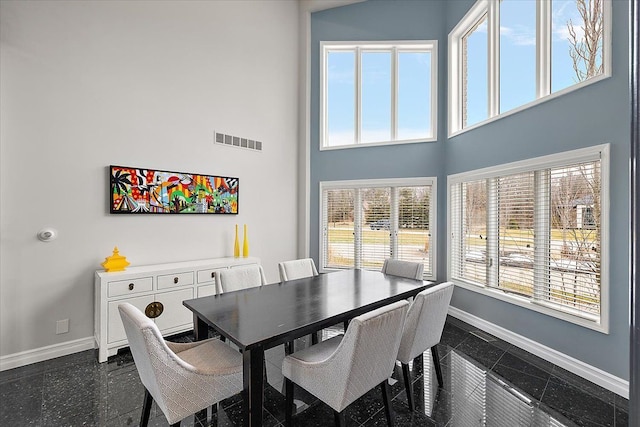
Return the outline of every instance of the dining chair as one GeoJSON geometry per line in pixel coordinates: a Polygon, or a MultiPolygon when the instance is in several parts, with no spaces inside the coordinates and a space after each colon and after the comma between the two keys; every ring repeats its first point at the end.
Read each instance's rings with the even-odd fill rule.
{"type": "Polygon", "coordinates": [[[137,308],[129,303],[121,303],[118,307],[136,367],[145,390],[140,426],[146,427],[149,420],[151,406],[154,400],[171,426],[179,426],[182,419],[241,392],[243,387],[242,356],[219,340],[213,339],[189,343],[173,343],[164,340],[156,324],[137,308]]]}
{"type": "Polygon", "coordinates": [[[393,370],[409,303],[403,300],[355,317],[350,323],[344,335],[337,336],[287,356],[283,360],[282,371],[285,378],[285,393],[286,397],[285,426],[292,426],[294,382],[324,402],[334,410],[334,418],[336,426],[340,427],[345,425],[344,409],[373,388],[379,385],[382,393],[388,426],[394,425],[391,411],[388,380],[393,370]]]}
{"type": "MultiPolygon", "coordinates": [[[[319,275],[314,262],[310,257],[305,259],[291,260],[278,263],[279,274],[281,282],[317,276],[319,275]]],[[[311,338],[312,344],[317,344],[319,341],[320,330],[311,334],[311,338]]],[[[293,342],[290,342],[285,344],[285,353],[290,354],[294,351],[293,342]]]]}
{"type": "Polygon", "coordinates": [[[235,267],[223,270],[218,273],[217,288],[218,294],[254,287],[262,286],[266,284],[266,278],[261,265],[250,265],[249,266],[235,267]]]}
{"type": "Polygon", "coordinates": [[[382,269],[382,273],[390,275],[413,279],[423,279],[424,263],[405,261],[394,259],[385,259],[382,269]]]}
{"type": "Polygon", "coordinates": [[[399,349],[397,359],[401,362],[404,382],[410,410],[414,410],[414,399],[411,386],[411,379],[408,362],[418,361],[426,350],[430,348],[439,386],[443,388],[443,379],[437,345],[440,341],[454,287],[453,282],[445,282],[427,289],[417,294],[408,311],[402,334],[402,338],[399,349]]]}
{"type": "Polygon", "coordinates": [[[303,278],[317,276],[318,274],[314,261],[310,257],[305,259],[301,259],[281,262],[278,265],[281,282],[303,278]]]}

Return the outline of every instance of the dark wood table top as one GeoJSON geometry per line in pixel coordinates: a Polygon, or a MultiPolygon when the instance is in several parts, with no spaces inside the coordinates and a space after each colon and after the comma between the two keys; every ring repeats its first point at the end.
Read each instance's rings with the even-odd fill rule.
{"type": "Polygon", "coordinates": [[[433,284],[428,282],[387,275],[374,271],[354,269],[321,274],[315,277],[295,280],[212,296],[183,301],[183,304],[199,318],[242,349],[250,349],[256,346],[267,348],[290,341],[296,338],[344,321],[382,306],[413,296],[433,284]]]}

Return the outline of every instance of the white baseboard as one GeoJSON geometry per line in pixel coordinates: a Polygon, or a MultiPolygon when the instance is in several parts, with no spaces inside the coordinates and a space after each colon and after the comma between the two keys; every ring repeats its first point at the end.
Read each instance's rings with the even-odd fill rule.
{"type": "Polygon", "coordinates": [[[629,382],[579,360],[506,329],[452,306],[449,306],[448,314],[456,318],[480,329],[531,353],[567,370],[610,391],[628,399],[629,393],[629,382]]]}
{"type": "Polygon", "coordinates": [[[35,349],[12,354],[0,357],[0,371],[11,369],[50,359],[75,353],[86,350],[95,348],[95,342],[93,337],[88,337],[35,349]]]}

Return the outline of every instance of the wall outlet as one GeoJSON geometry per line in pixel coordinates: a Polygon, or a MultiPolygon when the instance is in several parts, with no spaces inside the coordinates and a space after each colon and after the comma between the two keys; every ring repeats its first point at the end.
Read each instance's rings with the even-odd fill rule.
{"type": "Polygon", "coordinates": [[[69,331],[69,319],[61,319],[63,320],[58,320],[56,323],[56,334],[61,334],[68,333],[69,331]]]}

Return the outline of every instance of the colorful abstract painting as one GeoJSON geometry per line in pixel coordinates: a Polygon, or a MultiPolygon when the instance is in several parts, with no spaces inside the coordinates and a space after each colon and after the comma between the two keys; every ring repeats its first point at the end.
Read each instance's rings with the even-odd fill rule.
{"type": "Polygon", "coordinates": [[[156,170],[117,166],[111,165],[110,170],[110,212],[116,214],[196,214],[200,213],[219,214],[238,214],[238,199],[239,179],[235,178],[156,170]]]}

